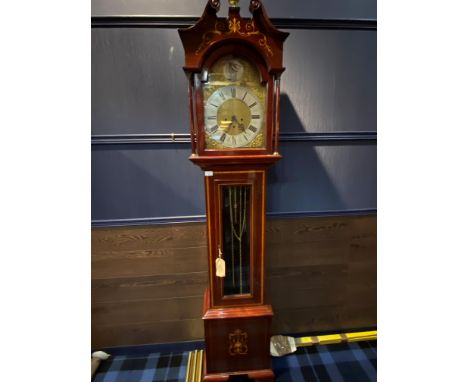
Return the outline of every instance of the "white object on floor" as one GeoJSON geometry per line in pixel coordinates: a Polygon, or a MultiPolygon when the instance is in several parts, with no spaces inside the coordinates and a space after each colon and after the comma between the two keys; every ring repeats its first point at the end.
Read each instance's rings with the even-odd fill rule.
{"type": "Polygon", "coordinates": [[[295,340],[293,337],[279,335],[271,336],[270,345],[270,355],[277,357],[293,353],[297,350],[295,340]]]}
{"type": "Polygon", "coordinates": [[[109,358],[110,356],[110,354],[106,353],[103,351],[97,351],[92,353],[92,358],[96,358],[101,360],[105,360],[109,358]]]}

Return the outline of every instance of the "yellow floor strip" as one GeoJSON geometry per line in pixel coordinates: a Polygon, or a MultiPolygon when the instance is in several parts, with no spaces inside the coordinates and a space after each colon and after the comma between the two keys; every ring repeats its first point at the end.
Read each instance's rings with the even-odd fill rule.
{"type": "Polygon", "coordinates": [[[303,337],[295,339],[296,346],[307,346],[329,344],[345,342],[353,342],[362,341],[377,340],[377,331],[376,331],[357,332],[338,334],[311,336],[303,337]]]}

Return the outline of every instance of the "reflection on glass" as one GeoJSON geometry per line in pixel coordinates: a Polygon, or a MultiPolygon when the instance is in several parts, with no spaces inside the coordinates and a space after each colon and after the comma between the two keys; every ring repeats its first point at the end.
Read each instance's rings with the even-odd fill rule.
{"type": "Polygon", "coordinates": [[[250,209],[251,191],[250,186],[242,185],[234,186],[222,186],[222,215],[224,231],[223,232],[223,248],[224,258],[226,265],[226,275],[224,279],[224,295],[250,294],[250,209]]]}

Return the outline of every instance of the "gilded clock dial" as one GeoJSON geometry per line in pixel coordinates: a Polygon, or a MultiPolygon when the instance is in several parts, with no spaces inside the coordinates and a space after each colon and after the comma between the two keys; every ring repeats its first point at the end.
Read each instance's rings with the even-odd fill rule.
{"type": "Polygon", "coordinates": [[[221,87],[212,93],[205,103],[205,132],[208,138],[220,146],[228,148],[235,148],[248,147],[262,131],[264,115],[264,110],[259,99],[252,91],[245,87],[232,85],[221,87]]]}

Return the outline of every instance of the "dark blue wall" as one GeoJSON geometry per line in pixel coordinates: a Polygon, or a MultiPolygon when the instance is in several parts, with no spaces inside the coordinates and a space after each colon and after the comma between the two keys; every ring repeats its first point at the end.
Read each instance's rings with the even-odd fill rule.
{"type": "MultiPolygon", "coordinates": [[[[188,160],[190,145],[187,140],[188,126],[188,110],[186,98],[186,78],[181,68],[183,64],[183,50],[175,28],[97,28],[92,29],[92,219],[97,224],[128,223],[146,221],[177,221],[189,216],[204,215],[203,177],[201,171],[188,160]],[[176,143],[171,142],[170,133],[176,134],[176,143]]],[[[285,72],[282,78],[281,121],[282,138],[280,151],[285,158],[270,170],[267,211],[272,214],[337,214],[366,212],[376,210],[376,30],[330,29],[289,29],[290,35],[285,45],[285,72]]],[[[375,1],[287,1],[264,1],[271,17],[312,19],[319,18],[375,18],[375,1]]],[[[93,15],[143,14],[160,15],[193,15],[201,13],[205,1],[136,1],[130,3],[101,0],[93,2],[93,15]]]]}
{"type": "MultiPolygon", "coordinates": [[[[263,0],[263,3],[266,7],[269,16],[273,18],[325,18],[338,19],[342,18],[347,19],[376,19],[377,15],[377,5],[376,0],[263,0]]],[[[193,16],[200,16],[206,4],[207,0],[98,0],[92,0],[92,15],[96,16],[103,15],[170,15],[193,16]]],[[[240,0],[241,11],[241,15],[248,16],[248,0],[240,0]]],[[[221,0],[222,7],[220,12],[225,14],[227,9],[227,0],[221,0]]]]}

